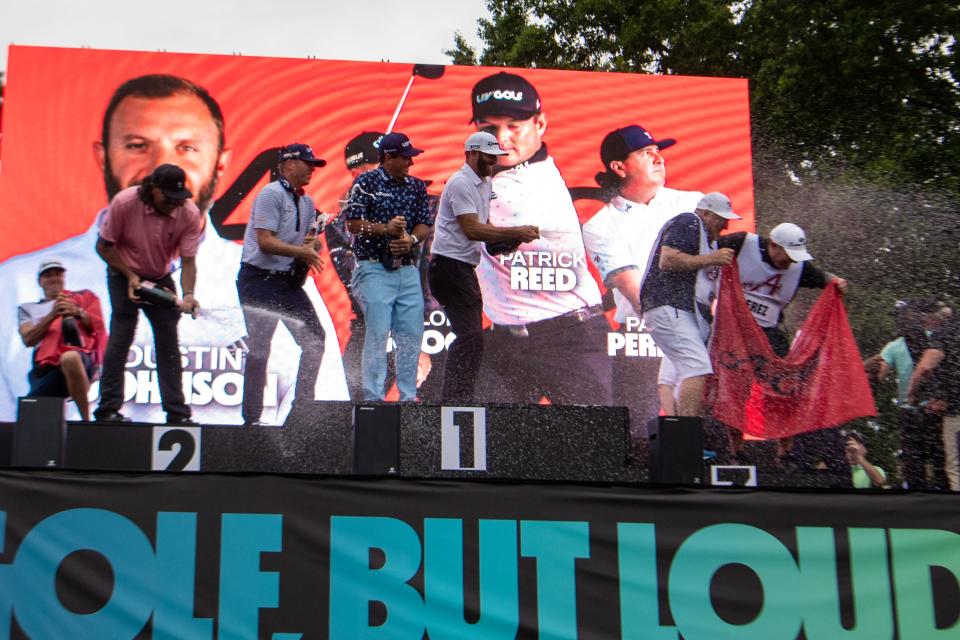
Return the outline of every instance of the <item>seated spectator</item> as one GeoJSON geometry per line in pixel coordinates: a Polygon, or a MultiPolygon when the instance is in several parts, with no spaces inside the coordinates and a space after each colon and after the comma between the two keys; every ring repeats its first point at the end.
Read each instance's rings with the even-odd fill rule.
{"type": "Polygon", "coordinates": [[[847,459],[851,467],[851,476],[853,487],[857,489],[882,488],[886,487],[886,472],[881,468],[870,463],[866,457],[868,452],[861,434],[856,431],[847,431],[846,436],[846,445],[845,450],[847,459]]]}
{"type": "Polygon", "coordinates": [[[38,273],[38,281],[44,295],[38,302],[20,304],[18,308],[18,323],[20,336],[26,346],[35,348],[33,355],[34,366],[28,375],[30,386],[28,397],[69,397],[73,399],[83,420],[89,421],[88,394],[91,380],[95,378],[106,342],[106,335],[99,299],[89,290],[69,291],[65,289],[65,267],[60,261],[48,261],[41,264],[38,273]]]}

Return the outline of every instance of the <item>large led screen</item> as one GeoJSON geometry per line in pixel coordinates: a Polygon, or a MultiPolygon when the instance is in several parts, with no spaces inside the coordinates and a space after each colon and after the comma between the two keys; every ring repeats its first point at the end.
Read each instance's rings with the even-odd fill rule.
{"type": "MultiPolygon", "coordinates": [[[[53,258],[65,263],[67,289],[89,289],[99,296],[109,325],[110,307],[103,264],[94,249],[101,212],[113,191],[134,184],[161,161],[180,164],[209,219],[198,257],[197,297],[204,309],[196,320],[184,316],[179,325],[186,397],[199,423],[239,424],[246,333],[235,286],[243,232],[255,195],[271,178],[278,146],[296,141],[309,144],[329,164],[315,172],[307,190],[322,210],[336,215],[353,179],[345,162],[345,145],[363,132],[403,131],[425,152],[416,158],[411,173],[430,182],[427,190],[435,198],[463,161],[463,141],[475,129],[474,108],[486,101],[520,97],[473,90],[480,80],[504,71],[520,76],[536,91],[543,115],[527,141],[504,140],[517,149],[510,157],[520,167],[495,174],[493,188],[512,221],[540,226],[542,239],[501,257],[485,255],[480,268],[487,314],[487,354],[480,370],[479,401],[628,405],[637,426],[656,411],[657,349],[639,321],[620,310],[602,280],[603,245],[657,232],[645,227],[646,206],[620,207],[634,222],[621,228],[616,222],[581,231],[611,196],[598,185],[601,142],[610,131],[637,123],[658,140],[675,139],[661,154],[675,213],[691,210],[700,193],[723,191],[743,217],[730,230],[752,230],[754,223],[747,84],[746,80],[606,73],[114,51],[14,46],[10,48],[0,167],[0,299],[7,308],[0,313],[0,420],[13,420],[18,396],[25,395],[32,354],[17,333],[17,305],[41,298],[36,272],[40,263],[53,258]],[[173,75],[205,88],[222,114],[223,149],[196,132],[216,125],[211,104],[146,96],[124,98],[104,123],[105,112],[116,90],[128,80],[152,74],[173,75]],[[601,334],[578,332],[599,314],[606,323],[601,334]]],[[[348,400],[360,376],[351,331],[354,312],[344,284],[350,273],[330,255],[332,235],[326,234],[326,268],[306,288],[327,335],[314,398],[348,400]]],[[[143,317],[127,362],[124,413],[140,421],[162,421],[153,339],[143,317]]],[[[291,407],[300,351],[282,325],[272,339],[263,421],[280,425],[291,407]]],[[[445,351],[453,338],[441,309],[428,299],[419,379],[421,401],[439,401],[445,351]]]]}

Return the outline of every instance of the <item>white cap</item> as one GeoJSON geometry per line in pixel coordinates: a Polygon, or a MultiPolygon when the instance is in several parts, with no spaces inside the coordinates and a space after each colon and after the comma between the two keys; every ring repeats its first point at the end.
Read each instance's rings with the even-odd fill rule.
{"type": "Polygon", "coordinates": [[[773,228],[770,234],[770,240],[774,243],[782,247],[793,261],[798,262],[812,260],[813,256],[807,251],[805,243],[805,234],[802,228],[795,224],[791,223],[782,223],[773,228]]]}
{"type": "Polygon", "coordinates": [[[733,212],[730,199],[725,195],[719,192],[711,192],[702,197],[695,208],[713,212],[723,218],[730,220],[738,220],[743,218],[741,216],[733,212]]]}
{"type": "Polygon", "coordinates": [[[465,143],[464,147],[465,151],[478,151],[492,155],[504,155],[508,153],[501,149],[496,138],[489,132],[480,131],[476,132],[469,136],[465,143]]]}
{"type": "Polygon", "coordinates": [[[48,270],[53,269],[59,269],[65,271],[65,267],[61,261],[57,260],[48,260],[43,262],[39,265],[37,273],[38,277],[48,270]]]}

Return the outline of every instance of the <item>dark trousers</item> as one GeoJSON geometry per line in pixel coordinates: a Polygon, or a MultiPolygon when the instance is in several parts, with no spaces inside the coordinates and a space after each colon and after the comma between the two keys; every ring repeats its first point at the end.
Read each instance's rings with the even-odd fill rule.
{"type": "MultiPolygon", "coordinates": [[[[850,469],[845,453],[845,438],[839,428],[828,428],[794,435],[792,448],[788,459],[801,468],[808,469],[823,467],[840,476],[849,477],[850,469]]],[[[764,332],[775,355],[783,359],[789,354],[790,342],[785,332],[779,327],[761,327],[764,332]]]]}
{"type": "Polygon", "coordinates": [[[251,423],[260,419],[263,407],[263,395],[272,338],[279,322],[283,322],[302,351],[299,364],[294,405],[314,399],[314,389],[324,354],[325,333],[308,296],[302,287],[293,288],[289,285],[285,276],[242,263],[238,276],[237,287],[246,325],[248,351],[244,368],[242,415],[245,423],[251,423]]]}
{"type": "Polygon", "coordinates": [[[850,466],[845,453],[846,437],[840,428],[834,427],[802,433],[794,436],[793,446],[788,457],[794,464],[802,469],[813,469],[824,468],[837,474],[849,477],[850,471],[850,466]]]}
{"type": "Polygon", "coordinates": [[[942,417],[924,411],[911,408],[900,408],[898,415],[901,439],[903,477],[910,489],[946,490],[948,486],[944,468],[944,453],[942,437],[942,417]],[[933,478],[927,478],[927,463],[932,464],[933,478]]]}
{"type": "MultiPolygon", "coordinates": [[[[61,397],[66,398],[70,397],[67,382],[60,365],[36,365],[28,374],[28,380],[30,387],[26,397],[61,397]]],[[[89,380],[93,380],[95,367],[93,361],[93,356],[89,353],[79,352],[82,363],[89,380]]]]}
{"type": "Polygon", "coordinates": [[[475,389],[483,351],[482,314],[482,296],[474,265],[434,253],[430,262],[428,276],[432,295],[442,305],[447,318],[456,337],[448,351],[441,398],[443,402],[475,402],[475,389]]]}
{"type": "Polygon", "coordinates": [[[505,327],[495,326],[484,332],[484,352],[478,384],[478,398],[485,402],[518,403],[538,404],[543,399],[555,404],[612,405],[612,379],[611,357],[606,353],[607,335],[611,328],[604,316],[598,315],[582,320],[572,317],[557,317],[527,325],[527,335],[518,335],[505,327]]]}
{"type": "MultiPolygon", "coordinates": [[[[181,315],[179,310],[147,304],[137,304],[129,300],[127,279],[123,275],[110,270],[107,277],[108,291],[112,309],[110,332],[104,358],[100,384],[100,402],[94,415],[119,411],[122,407],[124,395],[124,370],[137,325],[139,311],[143,310],[153,330],[161,404],[168,417],[190,417],[191,411],[185,402],[182,386],[182,369],[177,328],[181,315]]],[[[169,274],[155,283],[160,287],[175,292],[173,279],[169,274]]]]}
{"type": "Polygon", "coordinates": [[[768,340],[772,350],[777,357],[784,358],[789,353],[790,343],[786,333],[779,327],[761,327],[768,340]]]}

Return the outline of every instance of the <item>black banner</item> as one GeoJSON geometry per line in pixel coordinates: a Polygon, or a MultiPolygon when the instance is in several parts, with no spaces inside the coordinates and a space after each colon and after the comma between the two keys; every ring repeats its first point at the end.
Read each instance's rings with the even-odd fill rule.
{"type": "Polygon", "coordinates": [[[535,638],[737,640],[956,638],[960,630],[960,503],[954,495],[750,490],[657,490],[632,486],[587,486],[537,483],[197,474],[96,474],[4,471],[0,473],[0,638],[108,638],[293,640],[299,638],[419,640],[535,638]]]}
{"type": "Polygon", "coordinates": [[[415,403],[354,405],[346,402],[313,402],[290,414],[282,428],[202,425],[185,426],[138,423],[62,423],[59,415],[0,425],[0,467],[36,468],[54,466],[77,470],[138,471],[189,471],[336,474],[354,473],[356,460],[372,452],[358,448],[361,426],[374,431],[395,430],[395,474],[417,477],[489,477],[530,480],[605,481],[637,481],[643,472],[639,465],[628,465],[629,418],[626,408],[601,406],[525,405],[445,406],[415,403]],[[34,447],[30,456],[16,456],[14,432],[18,429],[34,447]],[[359,424],[355,416],[368,410],[376,416],[359,424]]]}

